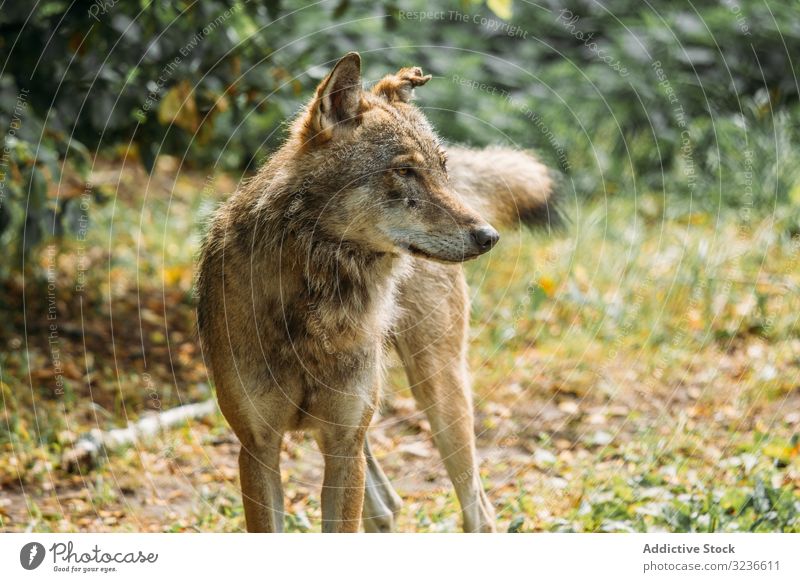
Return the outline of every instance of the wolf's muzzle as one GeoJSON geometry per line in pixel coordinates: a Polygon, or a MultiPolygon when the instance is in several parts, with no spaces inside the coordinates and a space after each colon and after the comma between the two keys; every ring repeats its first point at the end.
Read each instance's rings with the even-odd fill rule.
{"type": "Polygon", "coordinates": [[[490,226],[486,225],[477,228],[471,232],[471,236],[472,240],[482,254],[491,249],[499,241],[499,234],[495,229],[490,226]]]}

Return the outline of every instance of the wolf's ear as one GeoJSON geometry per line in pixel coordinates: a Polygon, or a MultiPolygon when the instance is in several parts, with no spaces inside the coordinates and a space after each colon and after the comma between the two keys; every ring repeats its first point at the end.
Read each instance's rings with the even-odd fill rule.
{"type": "Polygon", "coordinates": [[[316,91],[316,96],[310,108],[309,127],[311,134],[309,138],[316,140],[326,140],[331,138],[334,129],[338,126],[345,126],[350,123],[357,121],[360,112],[362,95],[360,65],[361,61],[358,53],[350,52],[340,59],[325,79],[321,82],[316,91]]]}
{"type": "Polygon", "coordinates": [[[400,69],[395,75],[388,75],[383,78],[372,88],[372,92],[377,95],[385,97],[389,102],[398,101],[407,103],[412,100],[415,87],[423,85],[431,79],[431,75],[423,75],[421,67],[408,67],[400,69]]]}

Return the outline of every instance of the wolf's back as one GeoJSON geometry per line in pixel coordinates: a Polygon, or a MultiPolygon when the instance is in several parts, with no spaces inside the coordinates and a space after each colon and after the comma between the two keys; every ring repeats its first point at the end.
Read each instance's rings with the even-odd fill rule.
{"type": "Polygon", "coordinates": [[[450,146],[447,150],[450,178],[454,188],[469,205],[497,228],[507,228],[522,224],[532,227],[555,227],[559,221],[554,197],[555,177],[549,169],[530,154],[509,148],[493,147],[478,150],[450,146]]]}

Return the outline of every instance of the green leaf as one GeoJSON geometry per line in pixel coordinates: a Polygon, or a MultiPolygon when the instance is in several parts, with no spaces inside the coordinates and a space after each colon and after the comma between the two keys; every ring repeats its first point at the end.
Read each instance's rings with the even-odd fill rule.
{"type": "Polygon", "coordinates": [[[508,529],[508,533],[520,533],[525,521],[524,516],[519,516],[514,518],[509,525],[508,529]]]}

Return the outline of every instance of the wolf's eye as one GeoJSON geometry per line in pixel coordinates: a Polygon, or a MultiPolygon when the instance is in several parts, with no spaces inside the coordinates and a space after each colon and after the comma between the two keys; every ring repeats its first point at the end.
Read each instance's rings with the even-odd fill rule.
{"type": "Polygon", "coordinates": [[[405,167],[399,167],[401,168],[396,168],[395,171],[398,175],[403,176],[407,176],[411,175],[413,171],[409,168],[405,167]]]}

